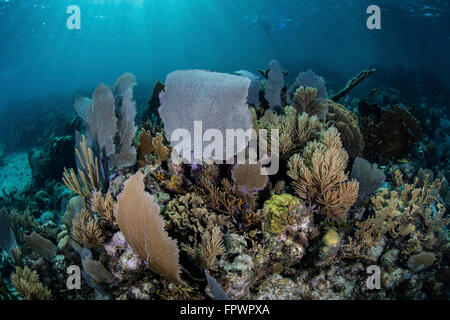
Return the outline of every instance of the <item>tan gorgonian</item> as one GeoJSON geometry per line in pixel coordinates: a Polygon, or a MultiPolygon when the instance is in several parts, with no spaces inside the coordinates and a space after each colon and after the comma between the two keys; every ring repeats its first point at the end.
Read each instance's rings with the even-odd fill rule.
{"type": "Polygon", "coordinates": [[[293,105],[299,114],[305,112],[311,116],[316,116],[323,119],[327,109],[326,101],[322,101],[319,99],[317,97],[318,92],[316,88],[299,86],[301,87],[297,88],[293,96],[293,105]]]}
{"type": "MultiPolygon", "coordinates": [[[[311,116],[306,113],[298,113],[295,108],[291,106],[288,106],[283,109],[283,115],[277,116],[269,111],[260,119],[258,126],[259,129],[266,129],[269,131],[275,129],[279,129],[279,153],[282,159],[287,159],[295,153],[301,151],[309,141],[315,140],[326,127],[325,123],[320,121],[317,116],[311,116]]],[[[275,143],[272,140],[271,143],[275,143]]]]}
{"type": "Polygon", "coordinates": [[[92,210],[96,212],[99,217],[107,221],[112,224],[115,222],[114,213],[115,202],[110,191],[104,197],[100,191],[94,191],[90,201],[91,206],[92,210]]]}
{"type": "Polygon", "coordinates": [[[103,244],[106,240],[107,236],[98,223],[97,223],[92,214],[88,209],[83,208],[80,213],[76,215],[72,222],[72,227],[71,234],[74,239],[82,243],[88,247],[94,247],[103,244]]]}
{"type": "Polygon", "coordinates": [[[163,136],[159,133],[153,138],[150,132],[144,129],[143,128],[138,138],[139,139],[138,154],[138,163],[140,167],[144,167],[147,164],[154,162],[160,165],[163,161],[167,160],[169,155],[170,149],[163,144],[163,136]]]}
{"type": "Polygon", "coordinates": [[[52,300],[52,295],[49,289],[45,285],[40,282],[38,273],[26,267],[23,268],[17,267],[16,272],[12,274],[10,279],[12,284],[23,299],[28,300],[52,300]]]}
{"type": "Polygon", "coordinates": [[[242,208],[243,203],[242,199],[234,195],[232,191],[231,183],[226,179],[222,179],[222,187],[218,187],[204,176],[202,176],[200,180],[200,188],[196,188],[201,195],[209,200],[208,204],[214,211],[231,216],[232,218],[238,211],[239,213],[242,208]]]}
{"type": "Polygon", "coordinates": [[[176,240],[170,238],[164,227],[164,221],[160,215],[160,210],[157,204],[153,202],[152,197],[145,191],[144,178],[142,172],[138,172],[125,182],[124,188],[117,198],[116,211],[116,220],[118,225],[129,245],[136,250],[140,257],[146,261],[152,270],[176,284],[181,284],[179,258],[179,252],[176,240]]]}
{"type": "Polygon", "coordinates": [[[279,195],[283,193],[284,193],[285,183],[285,181],[284,180],[281,180],[277,181],[271,190],[271,194],[279,195]]]}
{"type": "Polygon", "coordinates": [[[332,127],[321,134],[320,139],[308,143],[302,154],[296,154],[289,159],[288,168],[288,176],[293,180],[292,184],[298,196],[303,199],[319,206],[319,212],[326,215],[329,219],[340,220],[344,219],[347,211],[355,202],[358,195],[359,185],[356,180],[349,180],[348,176],[345,172],[348,160],[348,154],[342,146],[339,134],[336,128],[332,127]]]}
{"type": "Polygon", "coordinates": [[[257,164],[237,164],[233,167],[232,176],[234,183],[234,193],[244,199],[248,205],[252,208],[256,205],[255,195],[267,185],[268,179],[266,175],[261,174],[262,164],[258,162],[257,164]]]}
{"type": "Polygon", "coordinates": [[[92,192],[98,188],[100,182],[99,173],[98,161],[97,157],[94,158],[92,150],[88,148],[85,139],[84,134],[80,143],[80,151],[77,147],[75,150],[76,156],[81,167],[82,168],[78,168],[78,175],[76,175],[74,169],[72,168],[68,170],[64,167],[63,178],[64,184],[72,191],[76,193],[86,200],[92,196],[92,192]]]}
{"type": "Polygon", "coordinates": [[[200,264],[204,268],[208,270],[217,270],[217,256],[224,255],[226,251],[222,240],[223,234],[218,226],[213,226],[213,227],[203,231],[201,235],[202,240],[200,244],[195,247],[191,247],[183,244],[182,249],[192,256],[196,262],[200,264]]]}

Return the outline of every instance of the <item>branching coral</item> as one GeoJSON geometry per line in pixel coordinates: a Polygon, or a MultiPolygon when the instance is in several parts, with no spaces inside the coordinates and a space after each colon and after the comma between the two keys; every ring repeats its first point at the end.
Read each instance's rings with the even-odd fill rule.
{"type": "Polygon", "coordinates": [[[78,149],[75,150],[78,161],[81,168],[78,168],[78,175],[76,175],[74,169],[68,170],[64,167],[63,180],[64,184],[72,191],[79,195],[81,197],[85,199],[92,197],[92,192],[98,188],[100,183],[98,162],[97,157],[94,158],[92,150],[87,147],[86,141],[83,135],[80,144],[81,154],[78,149]]]}
{"type": "Polygon", "coordinates": [[[333,101],[337,101],[345,96],[355,87],[365,79],[377,70],[375,69],[367,69],[362,71],[358,74],[348,81],[346,87],[344,88],[340,91],[334,96],[332,98],[333,101]]]}
{"type": "Polygon", "coordinates": [[[213,182],[202,176],[200,183],[201,188],[198,188],[199,193],[201,193],[204,197],[209,199],[208,205],[215,211],[225,214],[232,217],[237,213],[241,211],[243,203],[242,199],[234,195],[232,191],[232,187],[230,182],[226,179],[222,180],[222,187],[216,186],[213,182]]]}
{"type": "Polygon", "coordinates": [[[298,196],[306,201],[319,205],[321,213],[326,214],[328,218],[340,220],[344,219],[346,213],[351,206],[355,202],[358,195],[358,182],[354,180],[350,181],[345,171],[347,165],[348,157],[347,153],[342,146],[339,134],[336,128],[332,127],[322,133],[320,139],[312,142],[309,142],[302,154],[297,154],[291,157],[288,164],[289,169],[288,175],[293,181],[293,185],[298,196]]]}
{"type": "Polygon", "coordinates": [[[401,174],[397,173],[397,190],[391,191],[384,189],[371,199],[375,210],[375,215],[361,222],[356,222],[356,234],[350,239],[345,251],[345,256],[364,257],[369,249],[384,236],[397,240],[396,245],[404,254],[419,253],[424,249],[429,250],[440,248],[445,241],[445,227],[450,223],[450,218],[445,217],[445,208],[438,200],[441,181],[437,180],[431,182],[426,179],[422,187],[417,187],[418,179],[412,184],[403,184],[401,174]]]}
{"type": "Polygon", "coordinates": [[[11,282],[16,289],[23,298],[27,300],[52,300],[52,295],[49,289],[44,285],[40,282],[38,273],[36,271],[32,271],[27,267],[21,268],[17,267],[15,273],[11,275],[11,282]]]}

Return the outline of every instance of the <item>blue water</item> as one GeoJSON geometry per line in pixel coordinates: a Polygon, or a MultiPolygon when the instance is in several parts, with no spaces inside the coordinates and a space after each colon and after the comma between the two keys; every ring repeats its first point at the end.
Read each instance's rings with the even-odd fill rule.
{"type": "Polygon", "coordinates": [[[150,84],[176,69],[199,68],[228,72],[244,69],[254,72],[261,68],[266,68],[269,60],[276,57],[289,72],[291,79],[301,70],[313,68],[323,76],[341,83],[350,76],[371,65],[380,64],[386,67],[399,64],[407,68],[425,67],[445,82],[450,83],[450,1],[388,0],[368,1],[362,0],[103,0],[0,0],[0,109],[13,100],[42,97],[52,94],[69,94],[82,90],[90,90],[100,82],[111,83],[124,71],[135,73],[140,84],[150,84]],[[366,10],[369,4],[378,4],[382,11],[382,30],[368,30],[366,26],[366,10]],[[81,8],[81,30],[68,30],[66,26],[67,7],[74,4],[81,8]]]}

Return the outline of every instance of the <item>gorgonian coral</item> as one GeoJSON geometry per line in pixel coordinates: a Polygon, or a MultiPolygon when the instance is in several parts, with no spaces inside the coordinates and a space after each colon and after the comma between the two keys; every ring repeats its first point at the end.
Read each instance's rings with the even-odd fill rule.
{"type": "Polygon", "coordinates": [[[371,164],[366,160],[362,158],[357,157],[354,162],[351,174],[351,178],[356,179],[359,183],[359,198],[363,199],[369,195],[374,193],[381,185],[385,181],[386,177],[381,169],[378,168],[377,164],[371,164]]]}
{"type": "Polygon", "coordinates": [[[284,73],[281,64],[276,60],[271,60],[270,63],[270,69],[267,74],[267,79],[265,85],[265,98],[269,104],[271,110],[275,111],[282,106],[282,101],[281,96],[282,90],[284,87],[284,73]]]}
{"type": "Polygon", "coordinates": [[[40,282],[38,273],[26,267],[23,268],[17,267],[15,273],[11,275],[11,282],[16,289],[23,298],[27,300],[48,300],[52,299],[52,295],[49,289],[44,285],[40,282]]]}
{"type": "Polygon", "coordinates": [[[86,138],[88,147],[92,148],[99,158],[100,162],[99,164],[102,171],[102,177],[106,178],[106,173],[108,166],[115,167],[122,167],[134,164],[136,156],[136,151],[132,144],[136,128],[134,121],[136,113],[136,106],[133,100],[133,87],[137,84],[134,75],[126,73],[117,79],[112,88],[99,84],[94,92],[92,100],[88,98],[77,98],[74,104],[74,108],[81,119],[86,129],[86,138]]]}
{"type": "Polygon", "coordinates": [[[116,220],[118,225],[130,246],[135,249],[142,259],[147,262],[151,269],[171,281],[178,284],[182,283],[180,277],[179,252],[176,240],[170,238],[164,228],[164,222],[160,214],[160,209],[153,201],[150,195],[145,192],[144,176],[139,172],[127,180],[123,190],[117,198],[116,213],[116,220]]]}
{"type": "Polygon", "coordinates": [[[288,165],[289,168],[288,175],[293,181],[292,183],[297,194],[301,198],[309,202],[320,206],[320,212],[326,215],[329,219],[343,220],[347,211],[354,203],[358,195],[359,186],[357,180],[349,180],[345,170],[347,166],[348,158],[347,153],[343,147],[338,130],[333,127],[322,133],[320,139],[308,143],[304,150],[301,154],[296,154],[290,158],[288,165]]]}
{"type": "Polygon", "coordinates": [[[292,104],[294,101],[294,96],[293,98],[294,93],[299,87],[310,88],[315,89],[316,93],[316,98],[321,101],[327,101],[328,97],[327,89],[325,84],[325,80],[321,77],[317,75],[311,70],[307,70],[307,71],[299,73],[294,82],[287,90],[286,95],[288,104],[292,104]]]}
{"type": "Polygon", "coordinates": [[[269,111],[259,120],[257,124],[258,128],[270,130],[277,129],[279,130],[279,137],[278,141],[279,145],[279,152],[282,159],[288,159],[295,153],[300,151],[306,146],[307,142],[311,141],[319,137],[320,133],[325,130],[326,125],[313,115],[311,116],[304,112],[302,113],[297,113],[296,109],[292,106],[288,106],[283,109],[283,115],[277,116],[269,111]]]}
{"type": "Polygon", "coordinates": [[[294,106],[298,113],[306,112],[307,114],[316,116],[320,119],[324,120],[327,114],[328,108],[325,100],[319,100],[317,96],[318,92],[316,88],[309,87],[305,87],[301,86],[294,92],[292,105],[294,106]]]}
{"type": "MultiPolygon", "coordinates": [[[[164,124],[166,138],[176,148],[179,155],[189,162],[199,161],[203,154],[196,154],[200,146],[202,151],[210,144],[203,141],[194,141],[195,137],[194,127],[199,126],[198,133],[202,139],[209,128],[220,132],[223,138],[220,150],[216,149],[214,160],[226,160],[226,154],[236,155],[247,147],[248,141],[238,141],[237,146],[225,146],[226,130],[241,130],[246,131],[252,128],[252,121],[250,112],[247,105],[247,97],[251,79],[244,77],[233,75],[200,70],[174,71],[167,76],[164,91],[160,93],[161,106],[159,112],[164,124]],[[181,144],[171,140],[174,133],[180,133],[180,129],[186,129],[190,134],[190,141],[183,141],[183,145],[187,143],[189,154],[184,154],[179,148],[181,144]],[[232,151],[227,148],[235,147],[232,151]]],[[[176,134],[174,139],[181,139],[176,134]]]]}

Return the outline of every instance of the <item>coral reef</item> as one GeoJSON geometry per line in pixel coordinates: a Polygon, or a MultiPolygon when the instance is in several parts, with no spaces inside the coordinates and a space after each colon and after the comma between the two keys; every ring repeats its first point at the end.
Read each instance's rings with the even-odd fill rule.
{"type": "Polygon", "coordinates": [[[450,250],[448,232],[450,219],[446,210],[450,204],[448,148],[450,134],[447,114],[434,108],[405,106],[393,91],[375,90],[360,99],[350,95],[351,90],[374,71],[368,69],[347,83],[347,87],[328,99],[328,92],[338,92],[312,71],[300,72],[293,83],[285,85],[286,73],[277,60],[272,60],[262,79],[245,69],[229,74],[198,70],[175,71],[167,76],[165,83],[157,82],[142,121],[138,120],[133,91],[137,83],[133,75],[125,72],[112,86],[98,85],[92,99],[77,97],[73,105],[78,117],[71,122],[63,136],[48,138],[49,143],[29,153],[29,162],[34,182],[21,184],[19,189],[2,188],[0,205],[0,299],[55,299],[59,300],[94,299],[219,299],[425,299],[448,298],[450,250]],[[254,151],[243,138],[229,151],[223,141],[214,141],[215,157],[204,160],[195,148],[211,146],[195,137],[196,132],[205,135],[208,129],[217,129],[225,139],[227,129],[245,131],[254,128],[259,138],[268,133],[280,133],[260,149],[270,155],[279,155],[279,171],[269,176],[262,174],[267,164],[259,152],[256,161],[234,161],[254,151]],[[373,290],[367,287],[368,267],[380,267],[381,289],[373,290]],[[81,272],[80,289],[67,289],[68,271],[77,267],[81,272]],[[170,138],[177,129],[186,129],[191,137],[177,146],[170,138]],[[201,130],[195,127],[194,121],[203,121],[201,130]]]}

